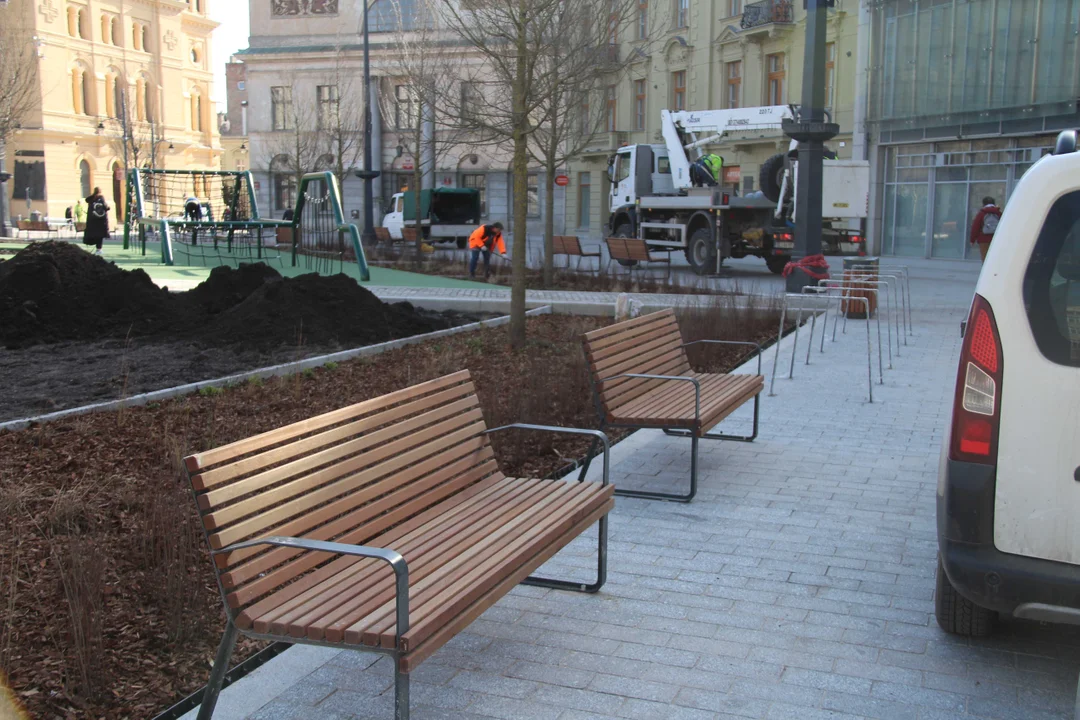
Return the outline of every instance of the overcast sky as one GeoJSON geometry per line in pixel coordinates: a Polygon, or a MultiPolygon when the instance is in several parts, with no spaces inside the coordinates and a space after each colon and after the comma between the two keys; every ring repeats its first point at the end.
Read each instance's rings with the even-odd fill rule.
{"type": "Polygon", "coordinates": [[[224,112],[226,96],[225,64],[236,51],[248,46],[249,27],[248,10],[249,4],[247,0],[217,0],[210,5],[210,15],[222,25],[213,34],[213,57],[215,78],[213,98],[219,105],[218,109],[224,112]]]}

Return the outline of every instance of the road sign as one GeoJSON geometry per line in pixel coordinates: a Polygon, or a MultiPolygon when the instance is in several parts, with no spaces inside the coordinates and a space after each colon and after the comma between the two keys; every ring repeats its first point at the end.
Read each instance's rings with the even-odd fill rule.
{"type": "Polygon", "coordinates": [[[566,175],[560,174],[555,177],[554,182],[557,186],[564,187],[570,184],[570,178],[566,175]]]}

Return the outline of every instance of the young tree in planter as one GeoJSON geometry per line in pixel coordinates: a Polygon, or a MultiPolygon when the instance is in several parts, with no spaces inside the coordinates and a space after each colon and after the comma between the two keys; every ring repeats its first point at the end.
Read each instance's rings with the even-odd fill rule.
{"type": "Polygon", "coordinates": [[[414,225],[416,232],[415,257],[418,262],[422,256],[423,237],[420,198],[425,176],[433,176],[439,158],[445,155],[462,136],[464,129],[447,117],[442,107],[447,88],[456,85],[460,73],[461,47],[448,41],[453,39],[441,20],[435,0],[418,0],[405,8],[396,0],[392,0],[390,6],[394,13],[395,28],[393,53],[385,69],[388,74],[385,91],[381,93],[383,117],[396,129],[401,144],[413,157],[412,179],[409,186],[415,192],[416,210],[414,225]]]}
{"type": "MultiPolygon", "coordinates": [[[[441,7],[448,26],[480,60],[465,72],[464,81],[477,90],[476,97],[482,99],[482,107],[469,107],[468,101],[460,101],[454,115],[462,125],[473,129],[481,136],[506,143],[512,150],[512,197],[511,227],[513,235],[510,340],[512,347],[521,348],[526,338],[525,315],[526,246],[528,199],[527,194],[529,145],[543,120],[543,102],[554,75],[560,70],[545,59],[554,56],[554,46],[562,41],[556,33],[566,0],[474,0],[466,4],[455,0],[443,0],[441,7]]],[[[580,0],[585,3],[591,2],[596,13],[603,13],[607,3],[602,0],[580,0]]]]}
{"type": "Polygon", "coordinates": [[[529,151],[533,159],[545,169],[544,284],[550,287],[554,274],[554,181],[558,168],[585,149],[596,132],[614,132],[613,99],[606,97],[622,79],[628,64],[640,57],[647,39],[648,22],[634,34],[638,41],[629,51],[619,45],[619,38],[640,12],[648,12],[648,6],[641,7],[638,0],[611,0],[601,3],[594,0],[562,0],[562,10],[552,31],[560,42],[550,44],[550,54],[539,60],[551,70],[541,74],[547,83],[540,93],[539,111],[543,119],[537,126],[529,151]],[[606,12],[606,21],[597,21],[606,12]]]}
{"type": "MultiPolygon", "coordinates": [[[[6,10],[0,7],[0,173],[5,173],[6,148],[16,130],[20,128],[27,114],[38,106],[39,100],[37,89],[37,58],[31,30],[19,25],[15,18],[6,16],[16,12],[16,7],[6,10]]],[[[7,182],[0,182],[0,237],[7,233],[7,182]]]]}

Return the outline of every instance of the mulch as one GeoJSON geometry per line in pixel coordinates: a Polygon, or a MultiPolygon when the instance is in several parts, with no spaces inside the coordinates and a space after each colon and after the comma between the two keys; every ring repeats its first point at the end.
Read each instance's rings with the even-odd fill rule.
{"type": "MultiPolygon", "coordinates": [[[[435,340],[304,374],[241,385],[217,394],[193,395],[153,405],[79,417],[0,436],[0,666],[9,672],[13,689],[35,718],[146,718],[204,685],[224,623],[222,605],[181,461],[187,455],[465,368],[471,369],[489,427],[516,421],[583,427],[597,427],[579,336],[610,321],[596,318],[545,316],[529,320],[527,347],[514,351],[507,346],[505,327],[435,340]]],[[[538,477],[557,470],[586,452],[589,439],[513,431],[493,436],[497,458],[507,475],[538,477]]],[[[773,316],[764,314],[738,328],[743,338],[763,339],[773,331],[773,316]]],[[[722,349],[706,360],[708,370],[730,369],[746,356],[741,350],[722,349]]],[[[248,656],[261,645],[242,639],[234,663],[248,656]]]]}

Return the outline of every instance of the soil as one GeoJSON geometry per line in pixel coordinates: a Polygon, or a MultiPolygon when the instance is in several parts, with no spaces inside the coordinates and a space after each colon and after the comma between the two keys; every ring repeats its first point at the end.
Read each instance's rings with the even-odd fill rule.
{"type": "Polygon", "coordinates": [[[265,351],[307,345],[355,347],[450,327],[454,322],[437,314],[418,311],[407,303],[388,305],[346,275],[323,276],[312,274],[287,279],[263,263],[215,268],[206,282],[186,293],[171,293],[155,285],[143,270],[126,271],[67,242],[35,243],[0,265],[0,341],[8,350],[69,340],[163,337],[180,338],[203,347],[237,346],[265,351]]]}
{"type": "MultiPolygon", "coordinates": [[[[464,368],[472,370],[488,426],[517,421],[583,427],[597,427],[579,335],[608,322],[597,318],[545,316],[528,320],[528,345],[517,352],[507,347],[505,327],[434,340],[304,374],[240,385],[215,394],[197,394],[143,407],[77,417],[16,432],[0,432],[0,666],[9,671],[12,687],[35,718],[146,718],[204,685],[224,623],[221,601],[182,465],[182,457],[464,368]]],[[[586,453],[589,438],[510,431],[492,437],[502,470],[512,476],[544,476],[586,453]]],[[[763,340],[775,330],[775,315],[755,311],[740,316],[722,308],[690,318],[688,340],[702,327],[736,329],[739,339],[763,340]]],[[[701,369],[720,371],[736,366],[745,356],[741,349],[722,347],[710,352],[701,369]]],[[[246,658],[259,645],[244,640],[233,662],[246,658]]]]}

